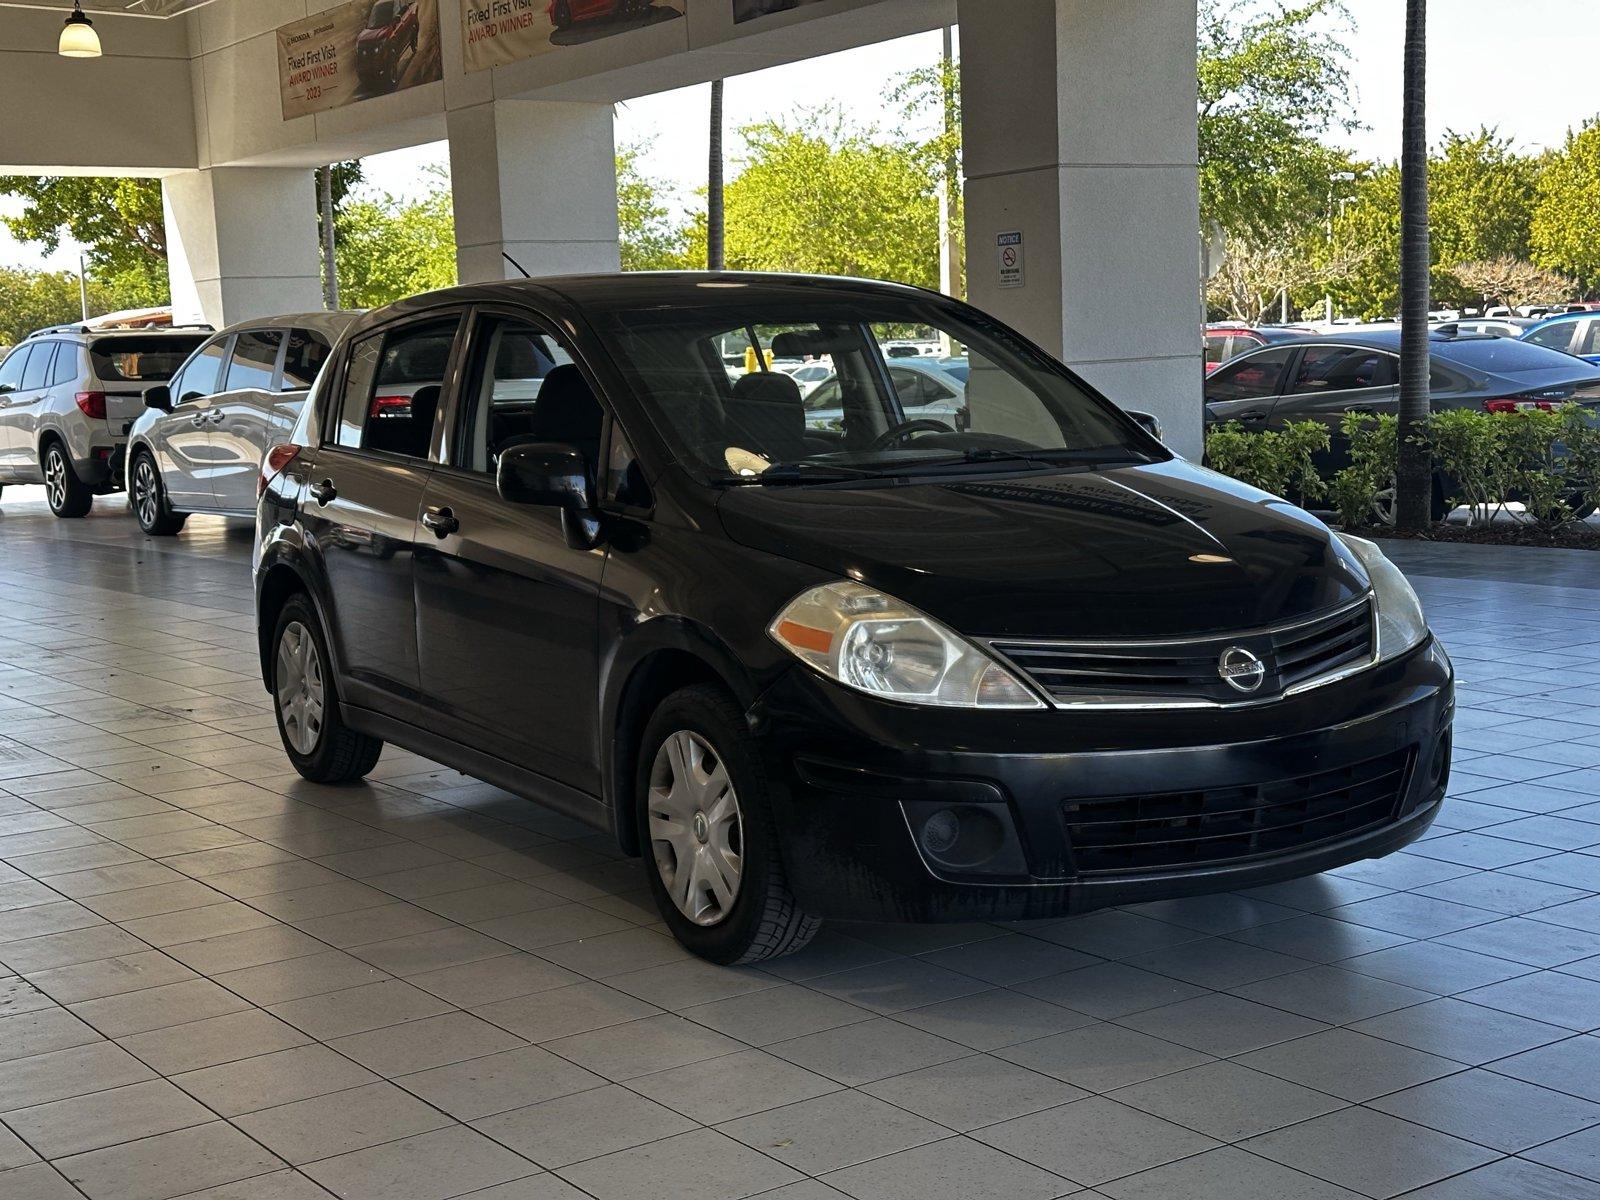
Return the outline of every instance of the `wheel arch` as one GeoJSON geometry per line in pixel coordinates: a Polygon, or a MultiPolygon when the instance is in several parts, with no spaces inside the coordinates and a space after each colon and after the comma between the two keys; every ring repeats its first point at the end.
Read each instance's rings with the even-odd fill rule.
{"type": "Polygon", "coordinates": [[[306,597],[321,626],[324,642],[328,648],[330,672],[337,678],[340,667],[337,648],[332,639],[324,600],[309,574],[281,544],[267,546],[257,569],[256,604],[258,656],[263,686],[270,689],[272,640],[281,610],[293,595],[301,594],[306,597]]]}
{"type": "Polygon", "coordinates": [[[647,623],[611,664],[599,732],[602,740],[602,783],[619,846],[630,856],[641,853],[631,810],[632,781],[637,771],[640,739],[650,716],[667,696],[689,685],[710,684],[727,690],[741,710],[749,708],[758,690],[737,657],[706,629],[678,619],[658,618],[647,623]]]}

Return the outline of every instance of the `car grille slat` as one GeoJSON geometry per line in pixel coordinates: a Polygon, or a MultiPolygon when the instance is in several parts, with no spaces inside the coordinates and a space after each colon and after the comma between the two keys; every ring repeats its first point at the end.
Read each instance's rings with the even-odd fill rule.
{"type": "Polygon", "coordinates": [[[1145,795],[1068,800],[1061,803],[1068,841],[1078,874],[1167,869],[1281,853],[1344,837],[1394,819],[1405,790],[1411,763],[1411,750],[1402,750],[1362,762],[1288,779],[1247,786],[1145,795]]]}
{"type": "Polygon", "coordinates": [[[1375,647],[1374,611],[1370,596],[1333,612],[1286,626],[1231,634],[1210,635],[1182,641],[1139,643],[991,640],[988,647],[1059,704],[1109,707],[1251,703],[1270,699],[1372,660],[1375,647]],[[1260,685],[1245,692],[1230,685],[1219,670],[1223,653],[1238,647],[1255,656],[1263,664],[1260,685]]]}

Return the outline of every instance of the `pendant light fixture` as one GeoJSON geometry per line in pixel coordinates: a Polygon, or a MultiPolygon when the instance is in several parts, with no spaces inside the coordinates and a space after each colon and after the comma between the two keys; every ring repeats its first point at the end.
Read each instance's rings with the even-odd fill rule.
{"type": "Polygon", "coordinates": [[[66,19],[58,42],[58,52],[61,56],[81,58],[100,57],[102,53],[100,41],[91,21],[83,12],[80,0],[74,0],[74,10],[66,19]]]}

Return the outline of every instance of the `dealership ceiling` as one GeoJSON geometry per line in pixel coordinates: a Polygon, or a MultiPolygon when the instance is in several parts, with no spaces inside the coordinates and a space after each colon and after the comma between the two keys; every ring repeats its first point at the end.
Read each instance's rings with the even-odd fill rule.
{"type": "MultiPolygon", "coordinates": [[[[214,2],[214,0],[82,0],[81,7],[87,11],[159,18],[171,18],[198,9],[214,2]]],[[[52,11],[71,12],[72,4],[53,4],[29,3],[24,0],[0,0],[0,8],[22,8],[52,11]]]]}

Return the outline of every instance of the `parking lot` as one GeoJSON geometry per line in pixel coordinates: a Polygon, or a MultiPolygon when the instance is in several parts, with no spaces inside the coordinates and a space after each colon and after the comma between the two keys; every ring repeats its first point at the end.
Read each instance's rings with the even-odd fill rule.
{"type": "Polygon", "coordinates": [[[315,1200],[734,1198],[1113,1197],[1123,1199],[1600,1197],[1600,643],[1592,630],[1600,557],[1571,552],[1393,543],[1460,671],[1454,798],[1428,840],[1389,858],[1254,891],[1015,926],[832,926],[804,952],[757,969],[723,969],[689,958],[661,928],[640,868],[600,837],[477,781],[392,748],[362,787],[309,786],[288,767],[257,672],[246,525],[195,517],[179,539],[145,539],[115,496],[82,521],[55,521],[37,489],[7,488],[0,502],[0,1190],[3,1200],[315,1200]]]}

